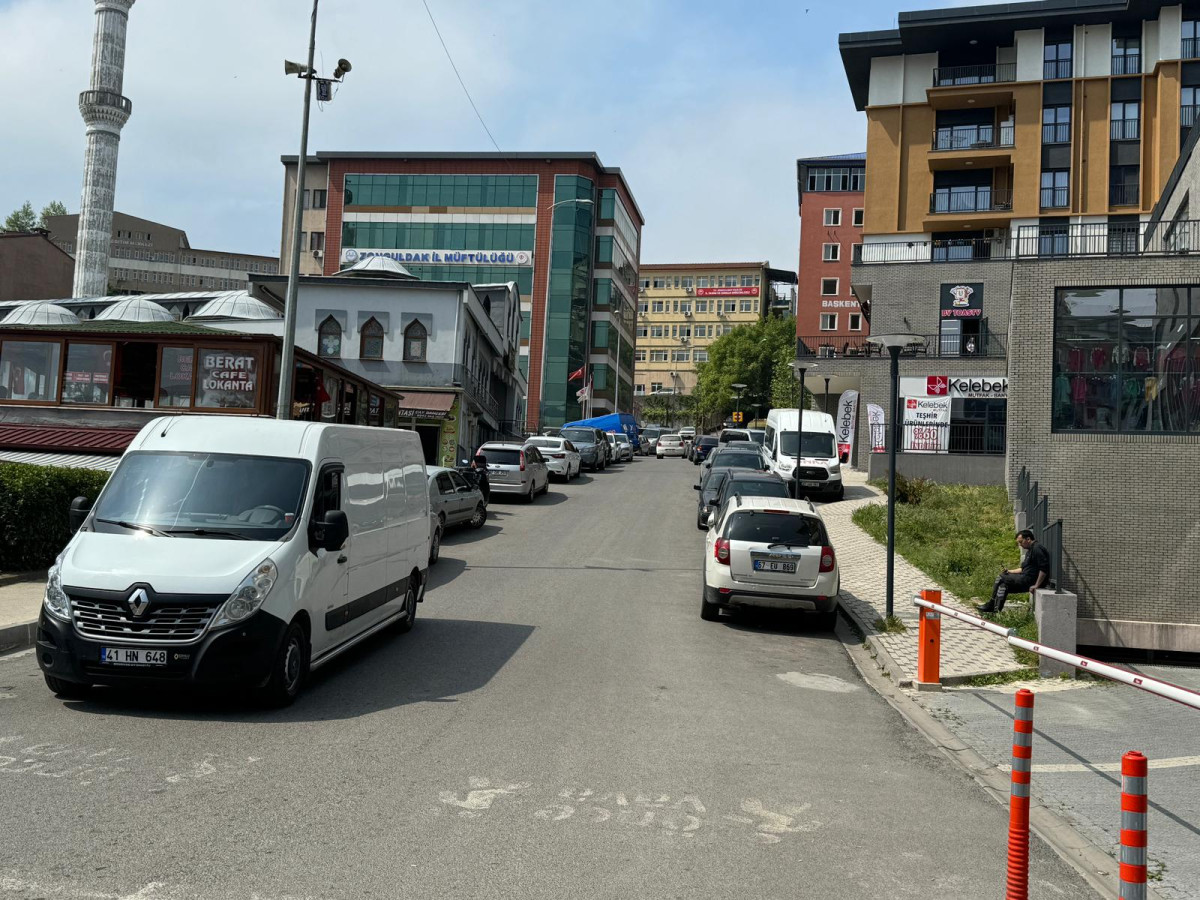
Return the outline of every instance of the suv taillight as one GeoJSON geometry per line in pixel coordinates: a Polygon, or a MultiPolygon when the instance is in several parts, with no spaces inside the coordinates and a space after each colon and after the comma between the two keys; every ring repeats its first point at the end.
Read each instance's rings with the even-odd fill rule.
{"type": "Polygon", "coordinates": [[[714,556],[718,563],[725,565],[730,565],[730,543],[728,539],[720,538],[715,542],[714,556]]]}
{"type": "Polygon", "coordinates": [[[829,546],[822,547],[819,572],[823,573],[830,572],[834,570],[836,559],[833,548],[829,546]]]}
{"type": "Polygon", "coordinates": [[[519,470],[522,472],[526,470],[526,465],[525,454],[521,450],[519,458],[519,470]]]}

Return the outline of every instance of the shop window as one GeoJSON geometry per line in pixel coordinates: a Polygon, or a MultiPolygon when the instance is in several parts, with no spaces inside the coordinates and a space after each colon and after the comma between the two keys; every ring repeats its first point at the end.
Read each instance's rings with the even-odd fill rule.
{"type": "Polygon", "coordinates": [[[257,352],[240,349],[203,348],[198,351],[199,363],[194,406],[209,409],[256,409],[259,362],[257,352]]]}
{"type": "Polygon", "coordinates": [[[341,326],[333,316],[328,316],[320,325],[318,329],[318,355],[327,358],[340,358],[341,354],[342,334],[341,326]]]}
{"type": "Polygon", "coordinates": [[[59,372],[61,345],[57,342],[5,340],[0,347],[0,400],[8,399],[34,402],[55,403],[58,398],[59,372]]]}
{"type": "Polygon", "coordinates": [[[382,359],[384,346],[384,330],[382,325],[372,316],[360,329],[360,351],[359,355],[361,359],[382,359]]]}
{"type": "Polygon", "coordinates": [[[191,405],[194,364],[194,350],[190,348],[172,347],[164,347],[162,351],[157,406],[164,408],[187,407],[191,405]]]}
{"type": "Polygon", "coordinates": [[[157,345],[149,342],[124,342],[116,345],[114,387],[114,406],[126,408],[146,408],[154,405],[154,388],[158,357],[157,345]]]}
{"type": "Polygon", "coordinates": [[[383,423],[383,400],[382,396],[372,393],[369,397],[369,424],[373,426],[381,426],[383,423]]]}
{"type": "Polygon", "coordinates": [[[427,330],[419,321],[414,321],[406,327],[404,334],[404,350],[403,357],[405,361],[420,362],[425,362],[427,354],[427,330]]]}
{"type": "Polygon", "coordinates": [[[71,342],[67,348],[67,360],[63,379],[62,404],[109,405],[111,398],[111,386],[113,347],[109,344],[86,344],[71,342]]]}

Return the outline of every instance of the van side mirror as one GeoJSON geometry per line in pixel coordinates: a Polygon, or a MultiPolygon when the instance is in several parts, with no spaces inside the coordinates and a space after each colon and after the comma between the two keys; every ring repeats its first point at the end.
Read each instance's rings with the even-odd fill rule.
{"type": "Polygon", "coordinates": [[[333,551],[341,548],[349,536],[349,523],[345,512],[340,510],[332,510],[325,513],[323,520],[313,522],[310,526],[310,546],[312,550],[322,549],[333,551]]]}
{"type": "Polygon", "coordinates": [[[77,496],[71,502],[69,510],[69,520],[71,531],[76,532],[81,528],[92,508],[92,502],[87,496],[77,496]]]}
{"type": "Polygon", "coordinates": [[[694,486],[693,484],[694,490],[698,491],[702,488],[699,484],[695,484],[694,486]]]}

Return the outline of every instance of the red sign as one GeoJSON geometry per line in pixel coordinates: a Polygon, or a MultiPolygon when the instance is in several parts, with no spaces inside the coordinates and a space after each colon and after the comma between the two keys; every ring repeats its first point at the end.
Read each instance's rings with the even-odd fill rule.
{"type": "Polygon", "coordinates": [[[928,396],[944,396],[949,394],[949,379],[945,376],[928,376],[927,381],[926,392],[928,396]]]}
{"type": "Polygon", "coordinates": [[[697,288],[695,292],[696,296],[759,296],[759,287],[749,287],[731,286],[729,287],[697,288]]]}
{"type": "Polygon", "coordinates": [[[909,409],[916,409],[918,404],[916,398],[910,398],[906,400],[906,407],[909,409]]]}

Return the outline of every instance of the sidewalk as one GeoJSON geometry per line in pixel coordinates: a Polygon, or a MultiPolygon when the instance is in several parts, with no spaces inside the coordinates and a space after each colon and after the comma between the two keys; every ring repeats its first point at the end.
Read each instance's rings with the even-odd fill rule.
{"type": "MultiPolygon", "coordinates": [[[[884,494],[867,484],[865,473],[845,469],[843,475],[846,485],[846,500],[821,506],[821,513],[838,556],[841,579],[841,599],[843,607],[857,623],[880,658],[881,665],[900,686],[909,686],[916,678],[918,643],[918,615],[911,598],[920,590],[940,588],[930,578],[898,554],[895,558],[894,614],[908,629],[903,633],[877,633],[873,623],[884,616],[886,605],[886,549],[851,521],[852,512],[863,506],[884,501],[884,494]]],[[[960,683],[972,677],[1021,669],[1010,648],[1001,639],[961,622],[942,619],[941,675],[944,684],[960,683]]],[[[971,607],[943,588],[942,604],[974,613],[971,607]]]]}
{"type": "Polygon", "coordinates": [[[0,575],[0,652],[8,652],[33,645],[35,628],[46,583],[45,572],[36,572],[16,575],[0,575]]]}

